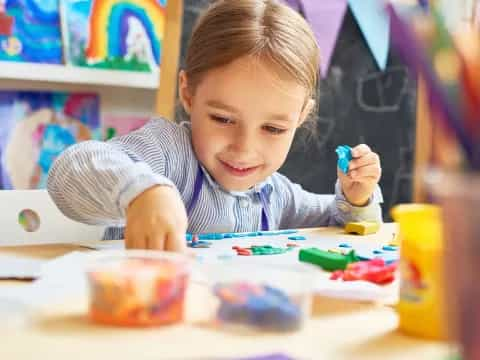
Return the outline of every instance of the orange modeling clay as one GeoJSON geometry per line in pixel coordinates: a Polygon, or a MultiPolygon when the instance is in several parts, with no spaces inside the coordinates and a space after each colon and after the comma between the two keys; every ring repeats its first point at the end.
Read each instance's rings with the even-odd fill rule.
{"type": "Polygon", "coordinates": [[[102,268],[89,272],[91,296],[89,315],[92,320],[99,323],[122,326],[149,326],[176,323],[183,319],[184,296],[188,278],[187,272],[178,264],[166,259],[154,259],[129,258],[120,260],[115,266],[102,268]]]}

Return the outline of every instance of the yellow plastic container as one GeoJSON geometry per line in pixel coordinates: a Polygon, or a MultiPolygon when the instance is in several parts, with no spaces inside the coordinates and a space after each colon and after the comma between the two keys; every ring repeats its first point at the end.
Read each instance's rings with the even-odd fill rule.
{"type": "Polygon", "coordinates": [[[445,339],[447,330],[444,309],[444,302],[443,249],[441,214],[439,207],[434,205],[418,204],[401,204],[392,209],[392,218],[399,223],[401,243],[400,278],[400,297],[397,309],[399,316],[399,327],[403,332],[417,336],[435,339],[445,339]]]}

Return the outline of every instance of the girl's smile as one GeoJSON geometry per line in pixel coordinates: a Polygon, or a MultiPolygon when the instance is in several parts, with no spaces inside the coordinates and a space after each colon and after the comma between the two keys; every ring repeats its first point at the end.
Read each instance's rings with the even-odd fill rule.
{"type": "Polygon", "coordinates": [[[225,167],[226,171],[230,172],[233,176],[244,177],[246,177],[252,174],[256,171],[260,169],[260,166],[253,166],[249,167],[245,166],[237,166],[221,160],[219,160],[224,167],[225,167]]]}

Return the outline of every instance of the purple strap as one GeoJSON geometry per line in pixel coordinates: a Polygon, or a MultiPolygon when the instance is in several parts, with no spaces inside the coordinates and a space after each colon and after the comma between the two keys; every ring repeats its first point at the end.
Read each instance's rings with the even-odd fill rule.
{"type": "Polygon", "coordinates": [[[258,194],[259,194],[262,205],[262,216],[261,220],[262,224],[262,231],[269,231],[269,224],[267,215],[265,210],[268,206],[268,202],[264,192],[264,191],[263,187],[258,194]]]}
{"type": "Polygon", "coordinates": [[[265,211],[263,207],[262,210],[262,231],[269,231],[269,225],[267,216],[265,211]]]}
{"type": "MultiPolygon", "coordinates": [[[[201,189],[203,185],[204,177],[203,171],[200,165],[198,167],[197,174],[195,180],[193,193],[191,201],[187,209],[187,215],[190,216],[191,212],[195,206],[198,201],[201,189]]],[[[268,218],[265,210],[268,205],[263,189],[258,193],[262,204],[262,216],[261,220],[262,224],[262,231],[269,231],[269,227],[268,218]]]]}
{"type": "Polygon", "coordinates": [[[190,216],[192,210],[195,206],[198,200],[199,196],[203,183],[204,176],[200,164],[198,167],[197,174],[195,179],[194,188],[193,192],[192,199],[187,209],[187,215],[190,216]]]}

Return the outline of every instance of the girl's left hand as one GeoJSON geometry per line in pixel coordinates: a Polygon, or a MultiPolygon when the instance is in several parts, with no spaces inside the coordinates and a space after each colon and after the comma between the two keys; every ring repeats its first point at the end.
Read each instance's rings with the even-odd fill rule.
{"type": "Polygon", "coordinates": [[[337,171],[344,195],[349,202],[350,203],[355,206],[363,206],[367,204],[376,187],[377,184],[381,176],[381,168],[379,155],[374,152],[365,144],[360,144],[352,149],[352,159],[349,163],[349,169],[347,174],[343,173],[337,166],[337,171]]]}

